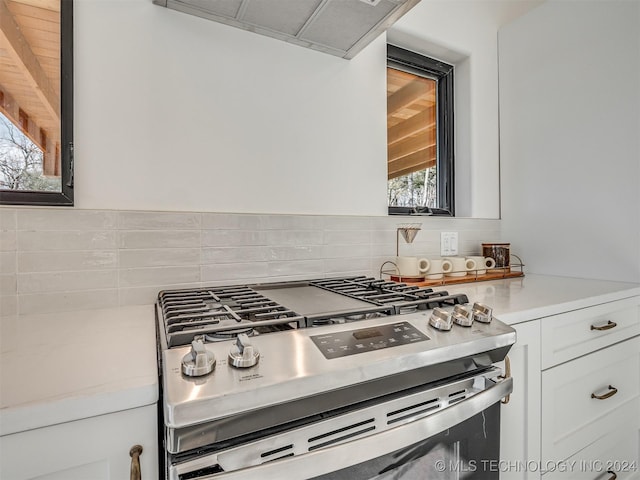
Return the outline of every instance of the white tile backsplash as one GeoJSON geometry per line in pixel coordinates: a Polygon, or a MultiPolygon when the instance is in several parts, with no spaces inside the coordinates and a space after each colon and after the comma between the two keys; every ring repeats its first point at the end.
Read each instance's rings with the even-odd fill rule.
{"type": "Polygon", "coordinates": [[[323,217],[319,216],[287,215],[265,215],[263,217],[262,228],[268,230],[323,230],[324,226],[323,217]]]}
{"type": "Polygon", "coordinates": [[[4,296],[15,295],[17,294],[17,278],[15,274],[0,274],[0,296],[4,296]]]}
{"type": "Polygon", "coordinates": [[[122,211],[118,213],[118,228],[124,230],[189,230],[201,228],[201,213],[195,213],[156,212],[128,212],[122,211]]]}
{"type": "Polygon", "coordinates": [[[17,313],[17,295],[13,294],[15,295],[5,296],[0,295],[0,317],[16,315],[17,313]]]}
{"type": "Polygon", "coordinates": [[[325,246],[315,245],[296,245],[294,246],[279,246],[267,247],[268,256],[268,260],[293,260],[316,259],[321,259],[325,257],[325,246]]]}
{"type": "Polygon", "coordinates": [[[275,277],[299,274],[307,274],[312,277],[321,277],[323,272],[323,260],[302,260],[300,261],[277,261],[268,263],[267,274],[270,277],[275,277]]]}
{"type": "Polygon", "coordinates": [[[54,292],[94,290],[100,289],[115,288],[118,286],[117,271],[113,269],[111,270],[81,271],[71,272],[53,272],[21,273],[17,275],[17,290],[18,294],[43,293],[54,292]]]}
{"type": "Polygon", "coordinates": [[[264,262],[252,262],[248,263],[217,264],[209,265],[203,265],[201,268],[201,280],[205,282],[209,281],[224,280],[255,279],[269,276],[268,271],[268,263],[264,262]]]}
{"type": "Polygon", "coordinates": [[[213,229],[238,230],[261,230],[263,223],[263,217],[258,215],[232,214],[210,213],[202,213],[202,230],[213,229]]]}
{"type": "Polygon", "coordinates": [[[15,274],[17,271],[17,266],[16,251],[0,251],[0,274],[15,274]]]}
{"type": "Polygon", "coordinates": [[[114,289],[87,291],[73,291],[33,294],[23,294],[18,296],[18,314],[33,314],[59,312],[92,309],[117,307],[119,305],[118,296],[118,289],[114,289]]]}
{"type": "Polygon", "coordinates": [[[7,208],[0,208],[0,231],[7,231],[16,230],[17,220],[17,212],[15,209],[7,208]]]}
{"type": "Polygon", "coordinates": [[[184,248],[195,247],[199,248],[201,244],[201,230],[174,230],[152,231],[134,231],[117,231],[117,244],[119,249],[162,248],[184,248]]]}
{"type": "Polygon", "coordinates": [[[267,234],[263,231],[227,230],[203,230],[201,234],[202,242],[202,246],[219,246],[224,247],[250,245],[267,245],[267,234]]]}
{"type": "Polygon", "coordinates": [[[15,251],[17,247],[17,234],[15,230],[0,230],[0,251],[15,251]]]}
{"type": "Polygon", "coordinates": [[[252,246],[226,247],[202,247],[201,263],[204,265],[215,264],[254,262],[261,262],[269,260],[269,254],[268,247],[260,246],[252,246]]]}
{"type": "Polygon", "coordinates": [[[53,254],[49,251],[25,252],[19,252],[17,255],[18,269],[23,273],[67,271],[113,269],[118,268],[118,252],[115,250],[94,250],[72,251],[58,251],[53,254]]]}
{"type": "Polygon", "coordinates": [[[116,249],[116,233],[113,229],[112,231],[18,231],[17,248],[20,251],[50,251],[73,250],[95,250],[116,249]]]}
{"type": "Polygon", "coordinates": [[[123,250],[119,252],[119,268],[144,267],[168,266],[177,265],[199,265],[201,262],[201,250],[198,248],[185,249],[181,248],[158,248],[154,249],[133,249],[123,250]]]}
{"type": "Polygon", "coordinates": [[[48,209],[35,209],[21,210],[17,218],[17,230],[39,231],[60,230],[111,230],[115,229],[117,222],[117,212],[109,211],[81,210],[57,209],[50,208],[48,209]]]}
{"type": "Polygon", "coordinates": [[[360,275],[378,276],[382,263],[396,257],[396,227],[404,223],[422,223],[422,228],[412,245],[400,240],[400,255],[439,256],[440,231],[459,231],[461,254],[479,253],[481,242],[500,240],[499,220],[468,219],[346,216],[155,212],[0,207],[0,316],[152,303],[161,289],[216,285],[289,281],[339,275],[360,275]]]}
{"type": "Polygon", "coordinates": [[[323,245],[323,230],[275,230],[266,232],[268,245],[279,246],[312,245],[323,245]]]}
{"type": "Polygon", "coordinates": [[[119,286],[124,287],[147,286],[161,286],[169,284],[191,283],[200,281],[200,265],[192,266],[170,266],[147,268],[121,268],[119,271],[119,286]]]}

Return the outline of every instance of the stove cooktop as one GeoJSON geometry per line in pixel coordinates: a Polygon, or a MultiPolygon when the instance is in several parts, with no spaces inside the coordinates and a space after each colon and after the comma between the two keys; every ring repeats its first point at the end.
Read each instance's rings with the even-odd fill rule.
{"type": "Polygon", "coordinates": [[[157,305],[158,315],[162,322],[166,347],[171,348],[190,344],[196,336],[204,337],[206,343],[231,339],[241,334],[254,335],[329,324],[340,324],[372,318],[468,303],[468,298],[464,294],[450,295],[446,292],[361,276],[355,276],[295,282],[274,283],[175,290],[166,290],[159,293],[157,305]]]}

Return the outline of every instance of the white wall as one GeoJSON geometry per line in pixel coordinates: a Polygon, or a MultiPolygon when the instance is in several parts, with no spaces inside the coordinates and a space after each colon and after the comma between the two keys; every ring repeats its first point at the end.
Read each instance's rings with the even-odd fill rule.
{"type": "Polygon", "coordinates": [[[640,2],[574,2],[550,1],[500,30],[500,96],[503,238],[513,244],[512,248],[522,253],[530,272],[630,281],[640,280],[640,2]]]}
{"type": "Polygon", "coordinates": [[[385,45],[383,37],[351,62],[275,40],[155,6],[150,0],[75,2],[76,161],[77,205],[81,208],[97,208],[252,212],[384,214],[386,206],[386,145],[385,102],[385,45]]]}
{"type": "MultiPolygon", "coordinates": [[[[351,61],[345,60],[155,6],[150,0],[96,0],[75,2],[76,199],[79,208],[378,215],[386,214],[386,154],[385,37],[380,37],[351,61]]],[[[513,2],[432,2],[425,0],[399,21],[396,33],[407,34],[420,45],[424,39],[457,49],[461,72],[469,69],[467,95],[471,116],[465,119],[458,109],[459,124],[467,123],[468,138],[458,145],[464,152],[459,158],[463,167],[458,169],[462,203],[467,206],[458,213],[480,217],[498,217],[498,158],[496,36],[497,26],[514,11],[513,2]]]]}

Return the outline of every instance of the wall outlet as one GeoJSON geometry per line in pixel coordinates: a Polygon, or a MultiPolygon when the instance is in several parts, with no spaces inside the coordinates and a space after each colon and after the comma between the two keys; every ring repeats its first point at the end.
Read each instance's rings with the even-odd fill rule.
{"type": "Polygon", "coordinates": [[[441,256],[452,256],[458,254],[458,232],[441,232],[441,256]]]}

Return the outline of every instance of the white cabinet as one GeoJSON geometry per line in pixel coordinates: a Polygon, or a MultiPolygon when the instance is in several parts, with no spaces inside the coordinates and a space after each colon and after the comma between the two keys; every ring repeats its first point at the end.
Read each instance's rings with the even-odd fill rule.
{"type": "Polygon", "coordinates": [[[545,462],[557,462],[565,460],[612,431],[628,426],[640,427],[640,337],[636,337],[552,368],[542,373],[542,457],[545,462]]]}
{"type": "Polygon", "coordinates": [[[532,479],[541,477],[537,467],[540,460],[540,379],[541,362],[540,353],[540,321],[534,321],[512,326],[517,331],[517,341],[510,351],[508,356],[510,360],[513,383],[513,392],[510,396],[508,403],[502,405],[501,412],[501,479],[516,480],[532,479]]]}
{"type": "Polygon", "coordinates": [[[567,312],[516,325],[517,341],[509,354],[514,387],[509,403],[502,407],[501,444],[501,479],[510,479],[577,480],[640,479],[640,297],[632,297],[567,312]]]}
{"type": "Polygon", "coordinates": [[[158,480],[157,414],[155,404],[137,408],[12,434],[0,437],[0,478],[10,480],[118,480],[129,479],[131,460],[129,453],[132,446],[140,445],[144,448],[140,458],[142,480],[158,480]]]}

